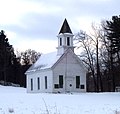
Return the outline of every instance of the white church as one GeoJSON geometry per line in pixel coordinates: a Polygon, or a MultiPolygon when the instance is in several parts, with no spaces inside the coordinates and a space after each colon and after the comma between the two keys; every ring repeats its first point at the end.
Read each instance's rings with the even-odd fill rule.
{"type": "Polygon", "coordinates": [[[74,53],[73,38],[74,35],[73,34],[66,19],[65,19],[58,35],[58,44],[57,51],[55,52],[50,53],[41,55],[39,59],[26,71],[27,81],[27,92],[32,93],[46,92],[51,93],[58,93],[77,92],[86,92],[86,69],[84,65],[77,55],[74,53]]]}

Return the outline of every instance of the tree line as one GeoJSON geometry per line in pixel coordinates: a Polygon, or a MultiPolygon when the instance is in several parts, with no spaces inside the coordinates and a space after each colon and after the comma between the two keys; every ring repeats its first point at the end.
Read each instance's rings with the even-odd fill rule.
{"type": "Polygon", "coordinates": [[[87,77],[87,87],[88,91],[94,91],[98,92],[109,91],[115,91],[116,87],[119,86],[120,86],[120,16],[112,16],[112,19],[110,20],[105,20],[101,22],[102,23],[98,25],[92,24],[92,32],[89,34],[88,35],[85,31],[81,31],[76,34],[75,39],[75,40],[78,45],[79,43],[78,48],[82,50],[80,57],[83,61],[85,65],[88,70],[87,77]]]}
{"type": "MultiPolygon", "coordinates": [[[[91,29],[92,30],[89,34],[82,30],[76,34],[74,40],[77,44],[77,47],[80,51],[80,57],[84,63],[88,71],[87,74],[87,90],[90,91],[102,92],[105,91],[115,91],[115,87],[120,86],[120,16],[112,16],[111,20],[106,20],[102,21],[99,25],[92,24],[91,29]]],[[[25,71],[34,63],[35,63],[38,58],[42,54],[30,49],[29,49],[23,52],[19,52],[15,53],[14,50],[13,46],[9,44],[8,39],[6,36],[4,31],[2,30],[0,33],[0,83],[4,83],[2,84],[6,85],[10,84],[7,82],[11,82],[19,85],[25,87],[26,85],[26,80],[25,71]]]]}
{"type": "Polygon", "coordinates": [[[9,85],[11,85],[13,82],[14,86],[15,84],[23,87],[26,87],[26,78],[25,74],[24,74],[27,69],[36,61],[41,54],[42,53],[39,53],[34,50],[29,49],[23,52],[19,52],[15,53],[14,50],[13,46],[11,45],[10,44],[7,37],[6,36],[4,31],[2,30],[1,29],[0,36],[0,84],[9,85]]]}

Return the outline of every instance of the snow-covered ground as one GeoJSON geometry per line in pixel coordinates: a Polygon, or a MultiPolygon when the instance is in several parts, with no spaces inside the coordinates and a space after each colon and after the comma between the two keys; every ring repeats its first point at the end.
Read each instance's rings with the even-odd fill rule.
{"type": "Polygon", "coordinates": [[[8,87],[0,86],[0,114],[120,114],[120,93],[92,93],[68,94],[51,94],[47,93],[31,94],[26,93],[26,89],[25,88],[13,87],[8,87]]]}

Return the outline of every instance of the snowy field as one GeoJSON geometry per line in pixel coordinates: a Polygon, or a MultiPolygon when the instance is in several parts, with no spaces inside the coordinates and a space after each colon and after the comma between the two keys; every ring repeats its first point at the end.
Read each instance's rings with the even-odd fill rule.
{"type": "Polygon", "coordinates": [[[8,87],[0,86],[0,114],[120,114],[120,93],[88,93],[74,94],[47,94],[49,93],[30,94],[26,93],[26,89],[25,88],[13,87],[8,87]]]}

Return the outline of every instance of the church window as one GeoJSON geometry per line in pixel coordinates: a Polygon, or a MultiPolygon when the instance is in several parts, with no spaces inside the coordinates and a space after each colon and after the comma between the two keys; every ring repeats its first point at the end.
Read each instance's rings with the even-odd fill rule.
{"type": "Polygon", "coordinates": [[[60,47],[62,44],[62,38],[60,38],[60,47]]]}
{"type": "Polygon", "coordinates": [[[80,76],[76,76],[76,88],[80,88],[80,76]]]}
{"type": "Polygon", "coordinates": [[[40,88],[40,78],[38,76],[37,80],[38,86],[38,91],[40,88]]]}
{"type": "Polygon", "coordinates": [[[59,88],[63,88],[63,75],[59,75],[59,88]]]}
{"type": "Polygon", "coordinates": [[[31,79],[31,92],[33,89],[33,79],[31,79]]]}
{"type": "Polygon", "coordinates": [[[47,76],[45,76],[45,89],[47,89],[47,76]]]}
{"type": "Polygon", "coordinates": [[[67,46],[70,46],[70,37],[67,37],[67,46]]]}

